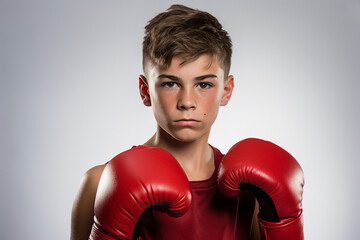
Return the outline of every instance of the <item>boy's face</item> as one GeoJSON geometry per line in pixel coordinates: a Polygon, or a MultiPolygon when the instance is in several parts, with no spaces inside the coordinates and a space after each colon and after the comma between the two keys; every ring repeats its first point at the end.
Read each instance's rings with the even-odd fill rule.
{"type": "Polygon", "coordinates": [[[202,55],[194,61],[181,65],[183,59],[177,57],[173,58],[170,67],[165,69],[147,63],[146,70],[147,79],[143,76],[140,77],[140,91],[143,101],[146,106],[152,106],[155,118],[160,128],[177,140],[184,142],[190,142],[209,135],[211,127],[217,117],[219,106],[223,106],[227,104],[230,98],[234,84],[232,75],[224,80],[224,72],[215,57],[213,60],[210,55],[202,55]]]}

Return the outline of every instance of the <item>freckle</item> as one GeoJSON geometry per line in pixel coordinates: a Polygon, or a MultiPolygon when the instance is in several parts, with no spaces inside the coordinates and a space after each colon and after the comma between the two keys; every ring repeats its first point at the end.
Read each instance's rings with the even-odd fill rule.
{"type": "Polygon", "coordinates": [[[206,113],[203,114],[206,115],[206,113]]]}

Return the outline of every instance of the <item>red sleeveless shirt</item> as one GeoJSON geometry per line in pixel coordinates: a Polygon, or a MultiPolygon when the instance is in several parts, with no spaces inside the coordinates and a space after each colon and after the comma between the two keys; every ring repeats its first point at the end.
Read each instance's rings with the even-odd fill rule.
{"type": "Polygon", "coordinates": [[[230,198],[226,197],[221,193],[217,184],[217,176],[220,163],[224,155],[217,149],[213,147],[215,164],[215,170],[213,174],[209,179],[201,181],[191,181],[190,183],[192,190],[192,202],[189,210],[183,216],[176,218],[170,217],[164,212],[154,210],[152,215],[143,226],[140,239],[147,240],[202,240],[200,239],[213,240],[250,239],[252,224],[252,220],[254,215],[255,199],[254,195],[248,191],[243,191],[239,197],[230,198]]]}

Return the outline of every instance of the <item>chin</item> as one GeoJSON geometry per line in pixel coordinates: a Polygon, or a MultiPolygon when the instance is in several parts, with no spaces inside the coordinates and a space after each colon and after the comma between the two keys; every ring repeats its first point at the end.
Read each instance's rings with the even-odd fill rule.
{"type": "Polygon", "coordinates": [[[191,137],[184,137],[180,136],[182,137],[175,137],[176,140],[183,143],[190,143],[195,141],[199,138],[191,137]]]}
{"type": "Polygon", "coordinates": [[[184,129],[177,132],[171,134],[173,138],[177,140],[178,141],[186,143],[190,143],[195,141],[201,138],[205,134],[201,134],[197,131],[190,129],[184,129]]]}

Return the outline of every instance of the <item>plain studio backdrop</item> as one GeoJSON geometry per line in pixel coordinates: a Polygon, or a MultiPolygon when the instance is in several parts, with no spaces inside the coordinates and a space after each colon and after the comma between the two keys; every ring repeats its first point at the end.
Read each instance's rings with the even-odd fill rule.
{"type": "MultiPolygon", "coordinates": [[[[131,146],[144,143],[155,132],[155,122],[151,109],[143,106],[138,91],[138,77],[142,72],[141,44],[146,23],[158,13],[168,8],[174,1],[125,1],[115,0],[93,1],[2,0],[0,4],[0,28],[1,128],[0,207],[1,211],[0,238],[5,240],[20,239],[69,239],[71,207],[82,176],[90,167],[104,163],[131,146]]],[[[257,137],[272,141],[289,151],[301,164],[305,173],[305,185],[303,202],[306,239],[318,240],[360,239],[360,225],[358,203],[360,195],[359,178],[360,162],[359,130],[360,114],[359,80],[360,72],[360,1],[270,1],[266,0],[254,1],[192,1],[177,2],[212,13],[218,18],[233,39],[233,59],[231,71],[235,78],[236,86],[229,105],[221,109],[210,138],[210,143],[225,153],[235,142],[248,137],[257,137]]]]}

